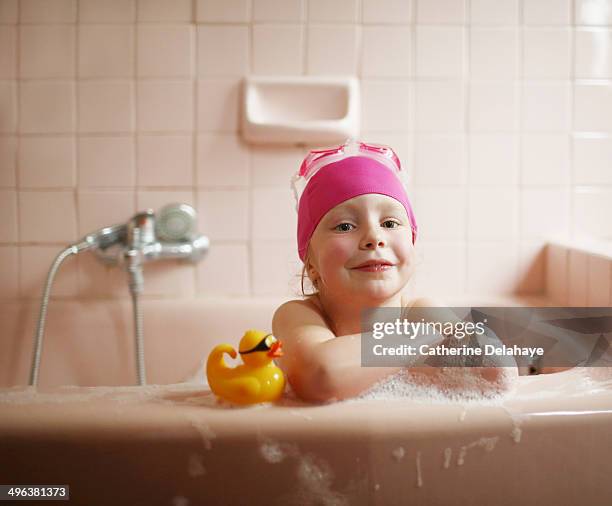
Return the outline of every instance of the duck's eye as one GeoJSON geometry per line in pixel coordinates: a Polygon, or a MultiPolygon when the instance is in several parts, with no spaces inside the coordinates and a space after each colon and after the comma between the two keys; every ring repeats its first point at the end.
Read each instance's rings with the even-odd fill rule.
{"type": "Polygon", "coordinates": [[[387,220],[382,223],[384,228],[395,228],[399,226],[399,224],[397,221],[393,220],[387,220]]]}
{"type": "Polygon", "coordinates": [[[346,223],[342,223],[336,226],[335,229],[336,230],[343,232],[347,232],[351,230],[354,226],[354,225],[344,222],[346,223]]]}

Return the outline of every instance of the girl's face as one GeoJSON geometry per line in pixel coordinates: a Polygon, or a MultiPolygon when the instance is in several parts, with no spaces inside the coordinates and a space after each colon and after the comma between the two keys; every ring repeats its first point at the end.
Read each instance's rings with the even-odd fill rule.
{"type": "Polygon", "coordinates": [[[414,270],[414,252],[410,223],[405,209],[401,203],[390,197],[378,194],[365,194],[343,202],[328,212],[317,226],[310,241],[309,274],[312,280],[317,280],[317,287],[322,294],[354,301],[383,301],[399,293],[406,285],[414,270]]]}

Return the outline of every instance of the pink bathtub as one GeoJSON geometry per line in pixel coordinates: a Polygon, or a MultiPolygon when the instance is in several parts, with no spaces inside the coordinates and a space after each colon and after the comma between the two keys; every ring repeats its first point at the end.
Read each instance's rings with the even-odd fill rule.
{"type": "MultiPolygon", "coordinates": [[[[280,300],[197,300],[193,301],[143,300],[148,382],[147,387],[129,386],[136,384],[130,301],[51,301],[38,389],[26,387],[37,306],[6,303],[0,306],[3,328],[0,403],[0,467],[3,484],[70,485],[70,504],[97,505],[297,504],[328,505],[381,504],[612,505],[609,454],[612,447],[612,378],[605,369],[576,369],[549,375],[520,377],[516,391],[502,399],[478,402],[446,402],[419,396],[412,398],[354,400],[325,405],[305,405],[288,394],[280,404],[237,408],[216,401],[205,384],[196,382],[200,364],[214,344],[225,341],[236,343],[246,327],[269,329],[272,312],[280,300]]],[[[542,300],[492,300],[496,304],[540,304],[542,300]]],[[[485,305],[485,300],[446,301],[456,305],[485,305]]]]}

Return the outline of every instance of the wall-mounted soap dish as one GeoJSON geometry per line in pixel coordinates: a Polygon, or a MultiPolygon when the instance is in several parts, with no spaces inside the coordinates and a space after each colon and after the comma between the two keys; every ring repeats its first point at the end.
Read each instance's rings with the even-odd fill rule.
{"type": "Polygon", "coordinates": [[[352,77],[322,77],[306,76],[284,77],[253,77],[245,78],[243,92],[242,117],[242,133],[245,140],[252,143],[295,144],[328,144],[342,141],[349,137],[358,137],[360,117],[359,81],[352,77]]]}

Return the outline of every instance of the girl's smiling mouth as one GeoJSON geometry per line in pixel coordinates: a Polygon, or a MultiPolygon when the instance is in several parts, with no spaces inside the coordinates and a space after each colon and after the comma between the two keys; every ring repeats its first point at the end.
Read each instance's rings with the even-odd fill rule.
{"type": "Polygon", "coordinates": [[[395,266],[390,262],[386,260],[382,259],[376,260],[369,260],[360,264],[357,266],[352,268],[351,270],[356,270],[364,272],[382,272],[390,269],[395,266]]]}

